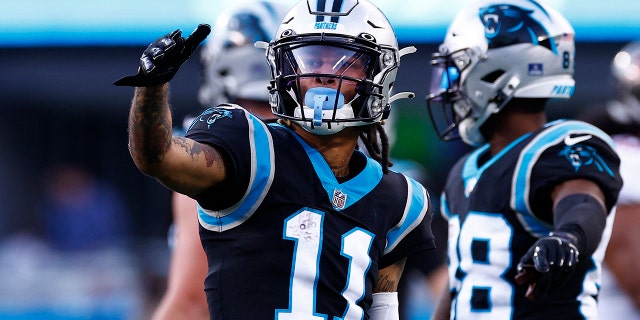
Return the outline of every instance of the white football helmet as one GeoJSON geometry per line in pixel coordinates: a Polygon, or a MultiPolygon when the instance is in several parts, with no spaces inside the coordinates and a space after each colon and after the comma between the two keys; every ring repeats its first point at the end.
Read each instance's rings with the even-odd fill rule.
{"type": "Polygon", "coordinates": [[[264,50],[253,46],[256,41],[271,41],[282,19],[288,8],[275,1],[259,0],[261,1],[244,1],[224,11],[218,16],[213,31],[213,35],[203,46],[200,57],[203,67],[203,82],[199,92],[199,100],[202,105],[213,106],[227,102],[233,102],[239,98],[268,102],[269,96],[268,87],[271,77],[264,50]]]}
{"type": "Polygon", "coordinates": [[[267,47],[267,56],[273,76],[270,91],[270,104],[275,115],[296,122],[309,132],[320,135],[334,134],[349,126],[361,126],[378,122],[387,117],[390,110],[390,103],[399,98],[412,97],[413,93],[400,93],[390,98],[401,55],[415,51],[415,47],[399,51],[395,33],[385,15],[368,0],[303,0],[293,7],[285,17],[277,32],[274,40],[267,47]]]}
{"type": "Polygon", "coordinates": [[[498,112],[513,98],[568,98],[574,93],[575,83],[573,78],[575,53],[574,29],[564,17],[551,7],[532,0],[480,0],[467,6],[457,14],[447,31],[444,42],[433,56],[433,71],[427,103],[434,126],[442,139],[446,140],[461,137],[465,143],[475,146],[486,142],[479,129],[490,116],[498,112]]]}

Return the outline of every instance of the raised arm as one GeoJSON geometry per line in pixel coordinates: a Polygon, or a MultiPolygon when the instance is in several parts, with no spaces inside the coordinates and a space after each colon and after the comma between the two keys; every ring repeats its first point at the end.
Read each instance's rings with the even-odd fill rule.
{"type": "Polygon", "coordinates": [[[168,187],[178,192],[190,195],[194,195],[223,181],[226,177],[224,162],[218,152],[210,146],[198,143],[190,139],[172,136],[172,118],[168,100],[169,94],[169,83],[180,67],[192,54],[210,32],[210,26],[202,24],[188,38],[183,38],[180,30],[176,30],[152,42],[142,54],[137,74],[117,80],[114,84],[120,86],[131,86],[136,87],[131,107],[128,126],[129,132],[129,149],[136,166],[144,173],[154,177],[168,187]]]}
{"type": "Polygon", "coordinates": [[[144,173],[154,177],[171,189],[186,194],[196,194],[224,180],[226,176],[224,163],[219,153],[210,146],[202,144],[188,138],[172,136],[172,121],[170,109],[168,102],[168,84],[157,86],[136,88],[129,116],[129,147],[130,153],[137,167],[144,173]]]}

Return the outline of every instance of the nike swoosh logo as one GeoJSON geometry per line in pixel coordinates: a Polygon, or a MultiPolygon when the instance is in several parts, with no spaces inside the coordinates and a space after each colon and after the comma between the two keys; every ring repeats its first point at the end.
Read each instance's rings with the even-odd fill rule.
{"type": "Polygon", "coordinates": [[[580,136],[574,137],[567,136],[564,138],[564,142],[567,146],[571,146],[576,144],[587,140],[593,137],[591,136],[593,135],[582,135],[584,136],[580,136]]]}

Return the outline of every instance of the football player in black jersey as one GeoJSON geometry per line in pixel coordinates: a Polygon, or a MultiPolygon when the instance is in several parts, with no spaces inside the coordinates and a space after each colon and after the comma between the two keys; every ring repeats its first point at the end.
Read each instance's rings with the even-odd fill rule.
{"type": "Polygon", "coordinates": [[[484,0],[469,4],[458,13],[450,25],[439,51],[433,55],[433,76],[427,102],[434,125],[443,139],[461,138],[468,144],[476,147],[453,166],[441,197],[442,214],[449,220],[449,287],[438,307],[436,319],[596,319],[601,265],[614,217],[614,209],[622,183],[619,173],[619,161],[611,138],[601,130],[585,122],[566,120],[547,122],[544,106],[549,99],[569,98],[574,92],[574,30],[567,20],[551,7],[532,0],[484,0]]]}
{"type": "MultiPolygon", "coordinates": [[[[200,58],[203,74],[199,95],[200,103],[204,106],[212,106],[229,102],[241,105],[259,118],[267,122],[275,122],[275,117],[270,108],[268,101],[269,94],[267,88],[271,79],[269,67],[266,62],[264,50],[254,46],[255,41],[271,41],[288,7],[271,0],[242,1],[220,13],[216,20],[213,34],[200,50],[200,58]]],[[[208,307],[204,290],[204,282],[207,272],[207,260],[198,235],[197,202],[184,194],[172,192],[172,211],[173,219],[169,234],[171,249],[171,256],[166,291],[152,314],[151,320],[209,319],[208,307]]],[[[195,114],[187,114],[182,126],[178,126],[180,131],[186,130],[194,118],[195,114]]],[[[196,112],[201,112],[202,108],[197,108],[196,112]]]]}
{"type": "Polygon", "coordinates": [[[114,84],[136,87],[130,113],[129,130],[129,147],[134,162],[143,173],[155,177],[166,186],[197,200],[200,236],[209,265],[205,286],[211,319],[398,319],[396,287],[407,255],[433,248],[429,198],[423,186],[402,174],[389,170],[388,145],[382,124],[394,100],[414,96],[403,92],[390,96],[401,56],[416,50],[411,47],[399,50],[393,29],[382,12],[367,0],[326,1],[304,0],[293,7],[285,17],[272,42],[258,44],[266,49],[267,60],[271,67],[270,102],[273,113],[280,118],[278,124],[266,124],[237,104],[224,104],[208,109],[195,119],[184,137],[172,136],[167,83],[211,30],[202,24],[186,40],[178,30],[156,40],[143,52],[137,74],[117,80],[114,84]],[[363,140],[371,158],[356,149],[359,138],[363,140]]]}

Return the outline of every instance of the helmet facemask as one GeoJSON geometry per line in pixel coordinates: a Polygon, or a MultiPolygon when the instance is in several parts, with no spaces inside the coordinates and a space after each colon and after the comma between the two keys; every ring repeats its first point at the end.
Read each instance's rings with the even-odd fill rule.
{"type": "Polygon", "coordinates": [[[327,135],[336,133],[347,127],[372,125],[380,122],[388,117],[392,102],[414,96],[413,92],[392,93],[401,56],[415,52],[415,47],[409,47],[399,50],[397,40],[392,27],[385,15],[370,1],[346,0],[336,1],[308,0],[301,1],[293,7],[283,20],[273,42],[260,44],[267,52],[267,59],[271,67],[270,102],[273,113],[279,117],[296,123],[312,134],[327,135]],[[320,59],[324,65],[322,69],[314,70],[313,59],[320,59]]]}
{"type": "Polygon", "coordinates": [[[461,91],[460,83],[461,81],[461,73],[468,67],[471,62],[468,50],[461,50],[450,54],[446,54],[434,53],[432,61],[432,75],[430,85],[430,93],[427,97],[427,104],[436,133],[444,140],[447,141],[460,138],[458,127],[459,123],[470,115],[472,106],[465,98],[461,91]]]}
{"type": "Polygon", "coordinates": [[[382,51],[363,44],[359,45],[344,38],[319,35],[315,37],[305,36],[296,41],[288,40],[273,46],[273,58],[280,73],[274,78],[275,86],[271,92],[274,99],[271,100],[273,111],[281,117],[295,121],[308,131],[322,135],[332,134],[341,131],[344,127],[370,124],[381,119],[385,110],[382,93],[383,87],[374,80],[380,73],[382,51]]]}

